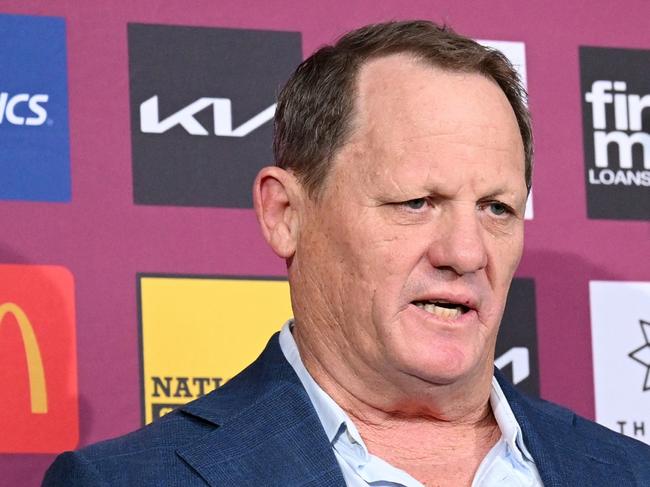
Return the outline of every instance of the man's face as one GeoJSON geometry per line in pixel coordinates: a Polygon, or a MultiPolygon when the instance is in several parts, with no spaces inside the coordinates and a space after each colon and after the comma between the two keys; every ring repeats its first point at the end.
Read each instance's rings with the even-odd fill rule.
{"type": "Polygon", "coordinates": [[[301,286],[294,295],[296,318],[309,317],[310,324],[299,328],[302,341],[316,341],[333,352],[358,377],[382,377],[394,383],[420,381],[441,385],[491,375],[495,342],[510,282],[521,256],[523,244],[523,218],[526,196],[523,147],[515,116],[504,94],[494,82],[478,74],[448,72],[425,64],[404,55],[393,55],[368,62],[359,73],[355,115],[349,142],[337,153],[320,199],[306,205],[291,277],[301,286]]]}

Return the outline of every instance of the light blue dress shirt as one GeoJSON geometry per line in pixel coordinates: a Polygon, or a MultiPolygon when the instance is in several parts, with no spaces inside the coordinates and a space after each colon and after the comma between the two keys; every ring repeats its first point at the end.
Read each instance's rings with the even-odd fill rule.
{"type": "MultiPolygon", "coordinates": [[[[311,401],[328,437],[348,487],[424,487],[421,483],[408,474],[369,452],[354,423],[336,403],[312,378],[302,362],[298,349],[291,332],[292,322],[291,320],[282,327],[279,339],[280,346],[285,357],[297,374],[311,401]]],[[[497,381],[493,377],[490,401],[494,415],[501,431],[501,437],[480,464],[471,487],[542,487],[542,483],[533,459],[525,446],[521,429],[497,381]]]]}

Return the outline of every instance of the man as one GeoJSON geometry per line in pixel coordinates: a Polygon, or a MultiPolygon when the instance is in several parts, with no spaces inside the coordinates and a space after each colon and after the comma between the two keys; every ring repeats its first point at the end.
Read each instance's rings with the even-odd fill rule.
{"type": "Polygon", "coordinates": [[[650,485],[650,448],[587,421],[562,408],[520,396],[493,367],[495,343],[507,292],[522,253],[525,203],[531,185],[532,140],[528,113],[517,75],[502,55],[426,21],[375,24],[347,34],[335,46],[322,48],[300,66],[278,98],[275,141],[276,166],[262,169],[254,185],[255,207],[264,237],[279,256],[286,259],[295,319],[274,336],[259,359],[223,387],[131,435],[62,455],[49,470],[43,485],[197,485],[502,486],[650,485]]]}

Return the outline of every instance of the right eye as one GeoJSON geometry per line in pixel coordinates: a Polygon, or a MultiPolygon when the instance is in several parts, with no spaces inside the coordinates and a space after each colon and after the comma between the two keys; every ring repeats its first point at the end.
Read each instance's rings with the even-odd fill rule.
{"type": "Polygon", "coordinates": [[[426,198],[416,198],[418,199],[414,199],[403,202],[402,204],[411,210],[419,210],[423,208],[427,203],[427,202],[426,198]]]}

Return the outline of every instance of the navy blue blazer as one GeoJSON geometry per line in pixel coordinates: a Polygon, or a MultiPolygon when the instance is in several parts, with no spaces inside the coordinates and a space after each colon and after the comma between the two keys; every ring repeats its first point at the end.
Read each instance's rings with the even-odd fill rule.
{"type": "MultiPolygon", "coordinates": [[[[170,413],[153,423],[131,434],[60,455],[46,473],[43,487],[106,486],[152,487],[171,486],[301,486],[344,487],[345,483],[329,442],[307,395],[295,373],[282,354],[276,333],[258,359],[241,373],[217,390],[170,413]]],[[[523,396],[497,371],[497,378],[522,429],[526,443],[536,463],[545,487],[564,486],[570,487],[583,486],[650,486],[650,447],[638,441],[622,436],[551,403],[523,396]]]]}

